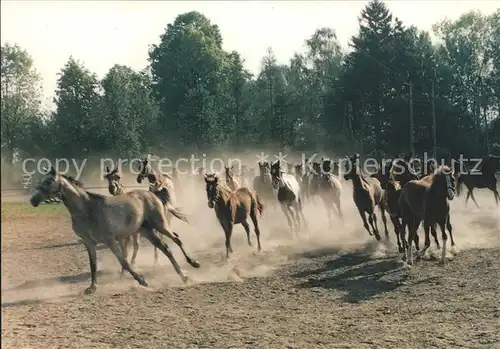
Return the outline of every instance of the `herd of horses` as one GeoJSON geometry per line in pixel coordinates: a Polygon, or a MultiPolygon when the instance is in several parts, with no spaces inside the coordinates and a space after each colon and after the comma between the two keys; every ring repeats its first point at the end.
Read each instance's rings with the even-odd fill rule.
{"type": "MultiPolygon", "coordinates": [[[[496,171],[500,170],[500,158],[490,155],[484,157],[477,173],[463,169],[454,164],[437,166],[432,161],[427,164],[425,173],[420,173],[412,166],[411,155],[382,163],[376,172],[368,175],[360,167],[360,156],[356,154],[339,163],[327,158],[295,165],[262,161],[258,163],[258,174],[251,180],[247,166],[241,168],[225,167],[225,174],[207,173],[201,167],[195,174],[200,185],[204,184],[208,208],[213,210],[225,234],[226,258],[232,253],[231,238],[234,225],[241,224],[245,229],[249,247],[251,244],[249,218],[254,227],[258,251],[261,251],[259,220],[265,207],[281,208],[287,221],[292,239],[310,229],[303,211],[304,202],[323,203],[327,211],[331,228],[336,218],[344,225],[341,203],[342,182],[351,180],[353,199],[367,232],[380,242],[381,236],[378,225],[377,208],[383,221],[385,238],[389,239],[386,213],[391,218],[399,252],[409,265],[413,264],[413,244],[417,252],[416,261],[420,260],[430,246],[430,233],[439,249],[438,225],[442,235],[440,263],[445,263],[448,234],[454,247],[449,201],[459,194],[462,183],[468,188],[466,203],[470,196],[477,206],[473,193],[474,188],[489,188],[493,193],[498,206],[500,198],[497,189],[496,171]],[[425,238],[424,248],[420,251],[418,229],[423,222],[425,238]]],[[[122,174],[116,169],[107,168],[104,177],[108,182],[110,197],[85,190],[83,183],[69,176],[60,174],[52,167],[46,173],[29,200],[35,208],[42,202],[58,196],[70,213],[73,230],[87,248],[91,272],[91,283],[84,293],[89,294],[96,290],[97,277],[96,245],[100,243],[108,247],[120,262],[122,270],[130,273],[139,284],[148,286],[143,277],[133,269],[139,246],[139,237],[143,236],[154,245],[154,264],[158,259],[158,249],[169,258],[175,270],[184,282],[188,281],[187,275],[180,267],[161,235],[167,236],[180,248],[188,264],[197,269],[201,265],[187,254],[178,235],[170,229],[172,216],[189,224],[188,217],[176,205],[182,182],[176,170],[170,174],[157,174],[146,157],[142,162],[136,179],[138,183],[148,180],[149,190],[126,190],[122,182],[122,174]],[[133,242],[133,254],[129,264],[128,258],[128,244],[133,242]]]]}

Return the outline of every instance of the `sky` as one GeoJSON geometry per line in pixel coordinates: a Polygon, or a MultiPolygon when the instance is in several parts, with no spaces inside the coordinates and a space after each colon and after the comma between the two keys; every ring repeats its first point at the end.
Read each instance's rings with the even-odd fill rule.
{"type": "MultiPolygon", "coordinates": [[[[35,67],[43,79],[44,104],[50,106],[56,88],[57,74],[71,55],[82,62],[101,79],[114,64],[127,65],[138,71],[147,65],[148,45],[159,43],[159,37],[178,14],[195,10],[202,13],[219,26],[224,41],[223,46],[226,51],[237,50],[245,58],[245,67],[253,73],[258,73],[261,61],[268,47],[272,47],[279,63],[288,63],[294,52],[304,50],[304,42],[317,28],[326,26],[334,29],[342,46],[346,49],[351,36],[356,35],[358,27],[357,17],[369,1],[141,1],[53,1],[1,0],[1,43],[16,43],[28,51],[34,60],[35,67]]],[[[499,6],[495,0],[478,1],[433,0],[409,1],[400,0],[386,2],[395,17],[399,18],[407,25],[414,25],[429,32],[433,24],[446,18],[454,19],[471,10],[478,10],[486,14],[494,12],[499,6]]]]}

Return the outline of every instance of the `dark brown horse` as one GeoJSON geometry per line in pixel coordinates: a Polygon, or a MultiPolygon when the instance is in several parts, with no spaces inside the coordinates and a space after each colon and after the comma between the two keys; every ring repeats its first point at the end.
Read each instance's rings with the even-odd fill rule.
{"type": "Polygon", "coordinates": [[[391,170],[391,174],[392,178],[400,183],[401,187],[405,187],[403,186],[410,181],[420,179],[414,167],[411,162],[413,157],[411,152],[409,155],[405,156],[404,155],[393,160],[391,170]]]}
{"type": "Polygon", "coordinates": [[[409,229],[408,243],[403,246],[408,248],[407,253],[407,261],[410,265],[413,264],[412,247],[410,241],[414,241],[419,225],[423,220],[425,235],[425,246],[421,253],[417,253],[417,259],[424,255],[430,244],[429,234],[435,225],[439,225],[442,235],[442,251],[441,262],[445,263],[447,236],[445,228],[448,226],[452,247],[455,245],[453,238],[449,212],[450,211],[448,200],[453,200],[455,193],[455,179],[451,170],[448,166],[440,166],[433,174],[422,179],[409,181],[403,188],[400,200],[401,214],[404,222],[408,225],[409,229]]]}
{"type": "Polygon", "coordinates": [[[356,206],[362,219],[364,227],[370,235],[375,235],[377,240],[381,240],[377,224],[377,219],[375,211],[375,207],[378,206],[380,210],[385,229],[385,233],[387,240],[389,237],[389,233],[387,227],[387,221],[385,215],[385,209],[383,201],[383,191],[379,181],[375,178],[366,176],[362,174],[359,168],[359,153],[350,158],[350,165],[344,175],[344,179],[347,180],[351,179],[353,183],[353,198],[356,206]],[[373,230],[373,234],[370,230],[370,228],[366,220],[365,213],[368,215],[368,221],[373,230]]]}
{"type": "Polygon", "coordinates": [[[480,189],[487,188],[493,192],[496,204],[499,205],[500,197],[497,187],[497,180],[495,174],[500,168],[500,158],[492,155],[483,157],[480,171],[469,171],[465,168],[465,172],[458,173],[457,188],[457,196],[459,196],[461,192],[461,185],[464,184],[467,188],[467,195],[465,201],[465,206],[471,197],[477,208],[480,208],[474,196],[473,190],[476,188],[480,189]]]}
{"type": "Polygon", "coordinates": [[[257,193],[251,189],[243,187],[233,191],[219,180],[217,174],[205,174],[206,190],[209,208],[214,209],[216,216],[224,230],[226,242],[226,258],[229,259],[229,254],[233,252],[231,244],[231,239],[233,228],[235,224],[242,224],[245,230],[247,237],[248,245],[252,246],[250,238],[250,228],[247,220],[249,216],[252,221],[254,226],[259,252],[261,251],[260,232],[258,219],[262,212],[264,207],[257,193]]]}

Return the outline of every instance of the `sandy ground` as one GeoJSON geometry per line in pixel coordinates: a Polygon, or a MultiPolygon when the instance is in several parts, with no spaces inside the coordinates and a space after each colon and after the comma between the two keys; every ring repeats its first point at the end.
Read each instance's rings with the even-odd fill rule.
{"type": "Polygon", "coordinates": [[[350,186],[346,183],[343,195],[345,226],[338,222],[330,229],[322,206],[306,204],[305,211],[312,233],[295,241],[289,238],[282,213],[268,206],[261,221],[263,252],[247,246],[243,228],[237,225],[233,238],[234,257],[228,265],[224,261],[224,234],[206,204],[204,189],[192,185],[190,192],[181,194],[183,210],[190,214],[191,224],[174,221],[174,230],[179,233],[187,248],[201,264],[201,269],[193,269],[185,263],[177,247],[172,244],[172,249],[191,279],[189,286],[184,286],[163,255],[159,266],[153,267],[152,248],[144,241],[139,252],[137,268],[146,278],[151,287],[141,287],[128,275],[120,279],[118,263],[108,250],[99,249],[98,289],[94,295],[84,297],[83,292],[90,282],[87,254],[72,231],[68,214],[62,209],[24,206],[3,201],[2,219],[2,343],[5,348],[358,348],[500,348],[500,283],[500,215],[490,192],[476,191],[481,210],[470,205],[465,209],[463,196],[452,201],[452,219],[458,254],[442,267],[432,257],[438,253],[432,248],[427,259],[410,268],[401,263],[396,252],[392,225],[389,224],[391,243],[379,244],[364,231],[353,205],[350,186]]]}

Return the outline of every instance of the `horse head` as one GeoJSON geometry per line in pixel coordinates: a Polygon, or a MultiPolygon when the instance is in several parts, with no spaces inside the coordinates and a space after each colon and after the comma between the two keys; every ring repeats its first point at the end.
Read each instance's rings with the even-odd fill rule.
{"type": "Polygon", "coordinates": [[[206,185],[206,189],[208,204],[208,206],[211,210],[214,206],[214,203],[217,198],[218,194],[217,192],[217,188],[219,180],[218,175],[215,173],[210,173],[208,174],[204,174],[204,178],[206,185]]]}

